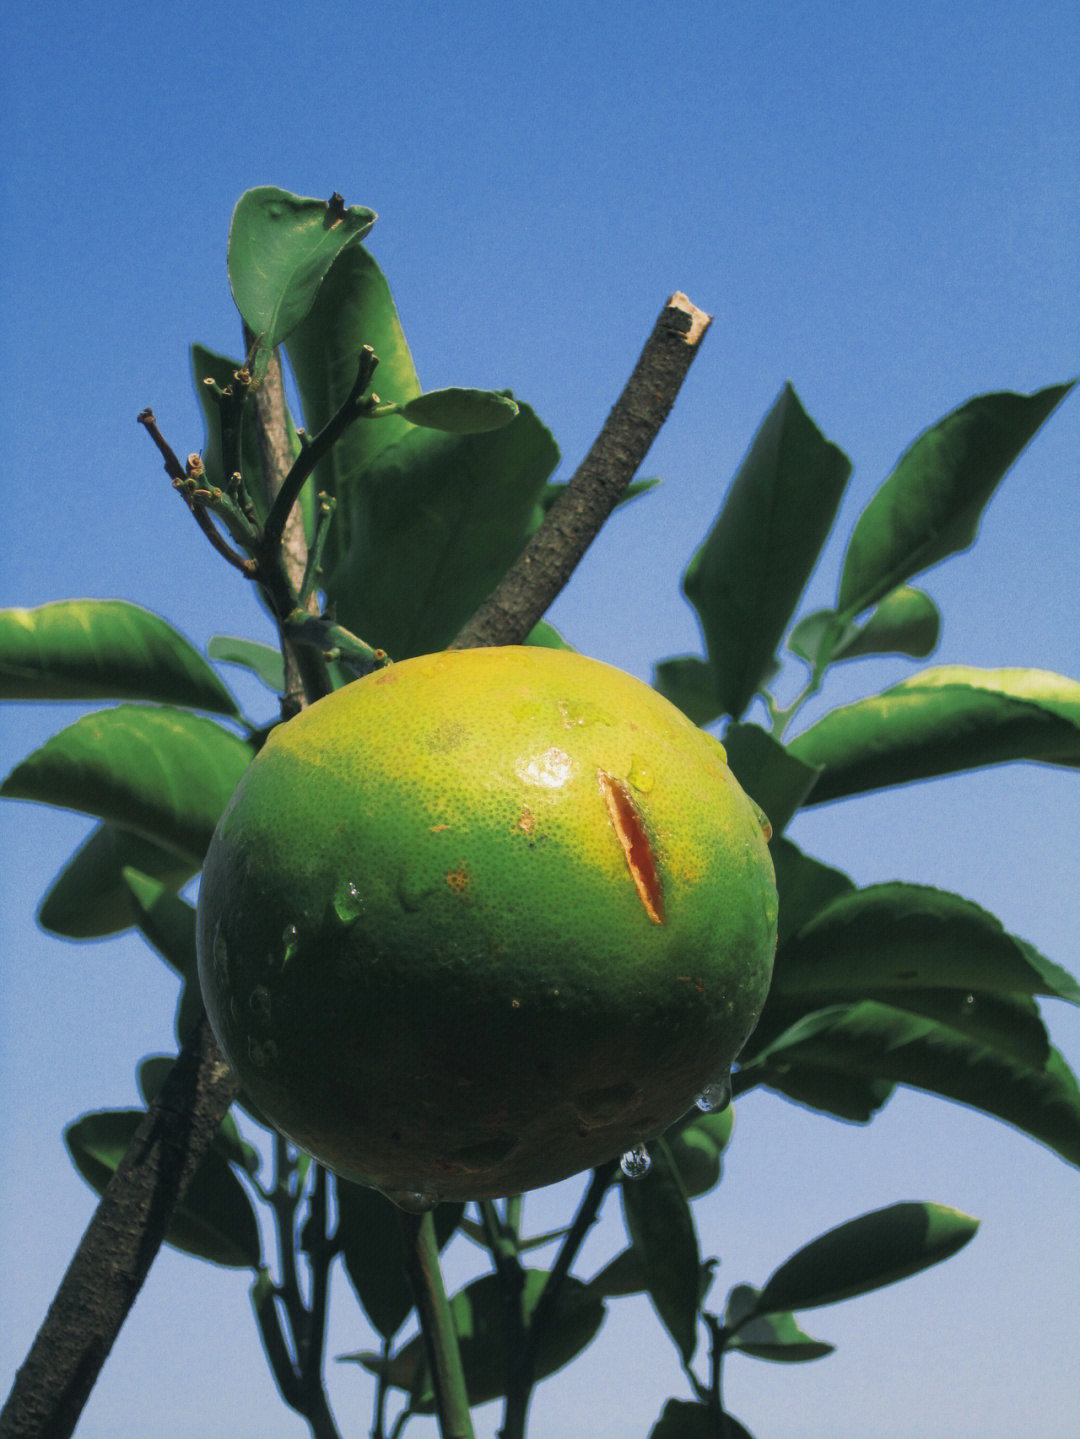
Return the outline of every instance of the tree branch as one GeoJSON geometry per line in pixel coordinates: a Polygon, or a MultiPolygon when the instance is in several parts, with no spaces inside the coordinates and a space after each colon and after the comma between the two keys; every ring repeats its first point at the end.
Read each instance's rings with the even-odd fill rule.
{"type": "Polygon", "coordinates": [[[451,643],[453,649],[521,643],[565,585],[607,517],[619,501],[669,413],[711,319],[678,291],[668,300],[623,391],[584,460],[511,569],[451,643]]]}
{"type": "Polygon", "coordinates": [[[102,1366],[164,1238],[172,1216],[238,1089],[238,1081],[220,1053],[205,1016],[195,1027],[110,1182],[72,1260],[0,1416],[0,1434],[5,1439],[64,1439],[71,1435],[102,1366]]]}

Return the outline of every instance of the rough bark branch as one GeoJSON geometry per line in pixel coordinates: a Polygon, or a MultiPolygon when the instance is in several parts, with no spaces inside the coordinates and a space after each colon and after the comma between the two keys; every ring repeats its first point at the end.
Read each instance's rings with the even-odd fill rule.
{"type": "Polygon", "coordinates": [[[521,643],[565,585],[607,517],[619,501],[669,413],[711,320],[681,292],[669,298],[623,391],[584,460],[511,569],[451,643],[453,649],[521,643]]]}
{"type": "Polygon", "coordinates": [[[63,1279],[0,1417],[0,1435],[8,1439],[66,1439],[73,1431],[102,1366],[159,1249],[172,1216],[237,1091],[239,1084],[220,1053],[204,1015],[185,1045],[108,1186],[63,1279]]]}

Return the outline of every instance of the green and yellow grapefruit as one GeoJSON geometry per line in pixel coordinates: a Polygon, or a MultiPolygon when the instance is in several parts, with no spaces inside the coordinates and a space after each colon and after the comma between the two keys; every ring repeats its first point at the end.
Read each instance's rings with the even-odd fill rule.
{"type": "Polygon", "coordinates": [[[409,1203],[502,1196],[554,1182],[650,1139],[685,1112],[705,1085],[723,1078],[756,1022],[767,993],[776,938],[777,896],[760,814],[732,776],[722,746],[642,681],[571,651],[508,646],[410,658],[350,684],[274,730],[223,814],[206,858],[199,902],[199,971],[211,1025],[252,1101],[284,1134],[335,1171],[409,1203]]]}

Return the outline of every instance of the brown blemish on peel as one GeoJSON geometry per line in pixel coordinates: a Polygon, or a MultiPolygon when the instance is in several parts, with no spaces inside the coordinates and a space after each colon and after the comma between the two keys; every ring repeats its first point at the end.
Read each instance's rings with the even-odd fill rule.
{"type": "Polygon", "coordinates": [[[638,808],[626,784],[600,770],[598,778],[612,824],[624,853],[629,871],[639,897],[651,921],[657,925],[665,922],[662,887],[651,844],[638,808]]]}
{"type": "Polygon", "coordinates": [[[456,892],[462,893],[468,889],[470,881],[469,873],[463,861],[457,869],[446,873],[445,878],[449,887],[456,892]]]}

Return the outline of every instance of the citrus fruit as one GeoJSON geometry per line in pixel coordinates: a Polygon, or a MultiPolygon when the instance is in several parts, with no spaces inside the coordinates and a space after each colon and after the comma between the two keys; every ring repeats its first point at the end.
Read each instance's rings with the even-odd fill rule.
{"type": "Polygon", "coordinates": [[[211,1025],[252,1101],[282,1132],[337,1173],[376,1187],[405,1204],[506,1195],[554,1182],[645,1142],[685,1112],[706,1085],[724,1079],[766,998],[776,937],[777,892],[760,813],[734,780],[721,745],[647,685],[607,665],[566,650],[506,646],[410,658],[346,686],[273,731],[221,817],[206,859],[199,902],[199,972],[211,1025]]]}

